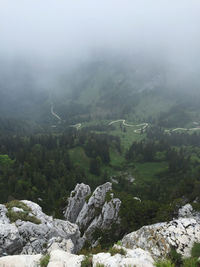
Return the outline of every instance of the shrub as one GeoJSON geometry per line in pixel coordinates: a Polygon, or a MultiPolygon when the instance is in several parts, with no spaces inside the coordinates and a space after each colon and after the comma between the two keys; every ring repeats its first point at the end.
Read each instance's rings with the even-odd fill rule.
{"type": "Polygon", "coordinates": [[[5,204],[5,205],[8,210],[7,214],[6,214],[9,219],[10,219],[11,223],[12,223],[18,220],[18,219],[24,221],[29,221],[36,224],[40,224],[41,222],[38,218],[34,216],[30,216],[29,213],[30,212],[32,211],[30,207],[29,207],[24,203],[17,200],[14,200],[10,202],[5,204]],[[17,212],[13,211],[14,206],[15,207],[20,208],[24,211],[17,212]]]}
{"type": "Polygon", "coordinates": [[[5,205],[8,210],[13,208],[15,207],[23,209],[25,212],[30,212],[32,211],[30,207],[29,207],[24,203],[18,200],[13,200],[9,202],[5,204],[5,205]]]}
{"type": "Polygon", "coordinates": [[[113,199],[112,198],[111,194],[114,194],[113,190],[111,190],[107,192],[106,191],[105,202],[109,202],[113,199]]]}
{"type": "Polygon", "coordinates": [[[50,255],[48,254],[44,255],[40,260],[40,267],[47,267],[48,264],[50,259],[50,255]]]}
{"type": "Polygon", "coordinates": [[[115,255],[116,254],[126,255],[127,252],[122,248],[121,248],[114,247],[110,248],[108,252],[112,255],[111,256],[115,255]]]}
{"type": "Polygon", "coordinates": [[[119,246],[122,246],[122,244],[121,240],[118,240],[116,244],[119,246]]]}
{"type": "Polygon", "coordinates": [[[195,258],[196,258],[200,257],[200,243],[194,243],[191,251],[191,256],[195,258]]]}
{"type": "Polygon", "coordinates": [[[89,200],[92,195],[92,193],[90,193],[85,199],[85,200],[87,204],[89,200]]]}
{"type": "Polygon", "coordinates": [[[187,258],[189,259],[185,259],[183,263],[183,267],[199,267],[200,265],[200,264],[197,259],[198,258],[187,258]]]}
{"type": "Polygon", "coordinates": [[[107,252],[107,250],[102,248],[100,244],[94,247],[87,246],[87,244],[85,245],[84,246],[79,252],[79,255],[84,255],[97,254],[103,252],[107,252]]]}
{"type": "Polygon", "coordinates": [[[81,267],[92,267],[93,266],[92,261],[92,256],[85,256],[82,262],[81,263],[81,267]]]}
{"type": "Polygon", "coordinates": [[[174,263],[176,267],[177,267],[181,266],[183,261],[182,259],[182,255],[178,253],[175,249],[175,248],[172,247],[168,255],[168,256],[172,263],[174,263]]]}

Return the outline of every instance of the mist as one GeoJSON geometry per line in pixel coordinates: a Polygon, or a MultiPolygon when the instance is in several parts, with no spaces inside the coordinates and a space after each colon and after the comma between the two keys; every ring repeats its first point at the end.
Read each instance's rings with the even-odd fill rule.
{"type": "Polygon", "coordinates": [[[167,80],[168,84],[179,82],[183,80],[188,83],[198,81],[200,66],[200,54],[199,50],[200,44],[200,2],[196,0],[187,1],[177,0],[172,2],[161,0],[141,0],[135,1],[129,0],[121,1],[117,0],[97,1],[88,0],[84,1],[45,0],[41,1],[37,0],[22,0],[14,1],[0,0],[0,65],[1,73],[5,78],[5,73],[14,73],[14,77],[21,74],[22,78],[30,72],[33,80],[43,88],[49,88],[57,77],[85,62],[108,57],[122,57],[127,58],[135,64],[137,57],[137,62],[154,62],[165,66],[167,80]]]}

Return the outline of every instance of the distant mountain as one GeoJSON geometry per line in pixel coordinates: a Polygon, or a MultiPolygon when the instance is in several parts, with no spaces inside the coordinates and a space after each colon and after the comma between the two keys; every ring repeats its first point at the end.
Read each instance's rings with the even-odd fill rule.
{"type": "Polygon", "coordinates": [[[44,124],[51,124],[56,122],[55,118],[51,113],[51,105],[53,105],[55,112],[68,124],[92,120],[125,118],[134,121],[154,121],[161,120],[161,124],[166,124],[166,121],[176,120],[168,125],[170,126],[182,120],[184,125],[188,123],[192,120],[198,120],[199,104],[200,95],[196,92],[194,96],[193,88],[199,89],[197,85],[192,84],[190,90],[182,87],[181,84],[171,83],[166,67],[155,61],[154,62],[146,60],[140,61],[138,59],[132,60],[124,59],[120,58],[108,58],[96,59],[83,63],[69,72],[63,72],[62,76],[55,74],[54,83],[48,88],[42,87],[39,81],[40,77],[35,74],[35,70],[22,64],[8,65],[1,69],[0,82],[0,112],[1,116],[35,121],[44,124]],[[175,115],[175,111],[178,111],[178,115],[175,115]]]}

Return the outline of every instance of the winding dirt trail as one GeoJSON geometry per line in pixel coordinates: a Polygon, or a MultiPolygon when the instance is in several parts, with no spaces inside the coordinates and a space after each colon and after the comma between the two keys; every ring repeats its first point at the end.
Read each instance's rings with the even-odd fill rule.
{"type": "Polygon", "coordinates": [[[51,106],[51,114],[54,116],[60,121],[62,120],[59,115],[56,114],[53,109],[53,103],[51,106]]]}
{"type": "Polygon", "coordinates": [[[148,123],[143,123],[135,125],[129,124],[126,123],[126,120],[122,119],[118,120],[116,120],[111,122],[108,124],[109,126],[115,123],[122,122],[124,126],[131,127],[143,127],[135,130],[133,131],[136,133],[140,133],[141,131],[146,129],[149,125],[148,123]]]}
{"type": "Polygon", "coordinates": [[[177,128],[169,130],[165,130],[165,132],[169,132],[167,133],[178,131],[180,130],[185,131],[196,131],[200,130],[200,127],[195,127],[197,128],[177,128]]]}
{"type": "MultiPolygon", "coordinates": [[[[123,125],[129,127],[142,127],[138,129],[136,129],[134,131],[134,133],[138,133],[139,134],[149,126],[149,123],[145,123],[137,124],[135,125],[126,123],[126,120],[124,119],[120,119],[118,120],[112,121],[108,124],[109,126],[116,123],[121,122],[122,122],[123,125]]],[[[182,131],[200,131],[200,125],[199,127],[191,128],[176,128],[168,130],[164,130],[164,132],[169,133],[181,130],[182,131]]],[[[53,104],[51,104],[51,114],[55,117],[60,121],[62,120],[60,116],[54,112],[53,108],[53,104]]],[[[70,125],[70,127],[75,127],[78,131],[80,129],[82,125],[81,123],[76,123],[78,124],[70,125]]],[[[196,126],[200,124],[197,122],[193,122],[196,126]]]]}
{"type": "Polygon", "coordinates": [[[73,127],[77,129],[78,131],[82,125],[81,123],[78,123],[74,125],[70,125],[70,127],[73,127]]]}

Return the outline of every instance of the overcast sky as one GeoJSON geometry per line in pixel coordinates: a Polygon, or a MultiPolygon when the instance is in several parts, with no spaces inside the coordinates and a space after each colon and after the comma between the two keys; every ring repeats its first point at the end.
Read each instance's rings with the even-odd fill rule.
{"type": "Polygon", "coordinates": [[[177,69],[181,68],[190,72],[199,72],[200,63],[200,0],[194,0],[103,0],[12,0],[0,0],[0,60],[12,61],[20,58],[47,67],[56,64],[78,61],[86,57],[95,51],[110,51],[133,54],[141,53],[158,57],[162,60],[168,60],[173,68],[177,69]]]}

